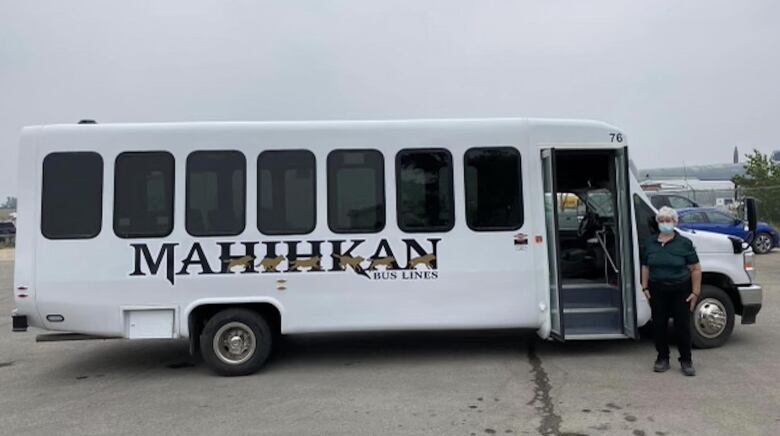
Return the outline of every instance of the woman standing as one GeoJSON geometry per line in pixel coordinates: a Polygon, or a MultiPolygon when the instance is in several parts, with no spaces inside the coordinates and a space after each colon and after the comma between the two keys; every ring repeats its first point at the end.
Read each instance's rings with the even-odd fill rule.
{"type": "Polygon", "coordinates": [[[655,372],[666,372],[669,368],[670,353],[667,335],[669,317],[673,318],[682,372],[687,376],[695,376],[695,370],[692,362],[691,345],[691,325],[690,317],[697,303],[701,290],[701,270],[698,257],[692,242],[675,231],[678,218],[676,211],[668,207],[662,207],[656,216],[660,233],[647,241],[641,256],[641,281],[644,293],[651,306],[655,347],[658,353],[654,366],[655,372]]]}

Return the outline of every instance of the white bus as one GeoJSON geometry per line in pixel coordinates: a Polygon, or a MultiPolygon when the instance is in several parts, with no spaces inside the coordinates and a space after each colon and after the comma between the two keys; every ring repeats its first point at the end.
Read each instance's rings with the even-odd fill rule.
{"type": "MultiPolygon", "coordinates": [[[[448,120],[67,125],[29,127],[22,132],[19,167],[19,216],[15,271],[13,329],[24,332],[28,327],[108,338],[187,338],[213,371],[225,375],[246,375],[262,367],[278,334],[390,330],[527,328],[546,339],[569,340],[637,338],[637,328],[650,320],[650,309],[639,284],[638,261],[640,247],[651,234],[654,211],[628,167],[627,136],[617,128],[601,122],[535,119],[448,120]]],[[[700,347],[720,346],[729,337],[738,314],[743,324],[753,323],[762,303],[762,288],[753,283],[752,252],[740,239],[703,232],[682,232],[697,246],[704,272],[703,295],[693,318],[694,343],[700,347]]]]}

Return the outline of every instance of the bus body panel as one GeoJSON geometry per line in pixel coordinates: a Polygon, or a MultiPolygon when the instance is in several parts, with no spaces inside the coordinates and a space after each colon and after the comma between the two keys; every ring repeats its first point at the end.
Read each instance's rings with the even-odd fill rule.
{"type": "MultiPolygon", "coordinates": [[[[64,322],[42,321],[43,328],[111,336],[127,336],[127,307],[176,307],[178,318],[173,336],[187,336],[186,311],[196,302],[273,301],[283,312],[282,331],[286,333],[370,330],[538,327],[543,323],[545,294],[538,291],[541,279],[534,261],[545,250],[539,243],[516,249],[513,237],[518,233],[533,234],[532,191],[535,160],[526,155],[526,122],[489,124],[474,129],[456,122],[411,123],[410,128],[399,128],[391,123],[384,129],[325,123],[294,129],[283,123],[274,126],[237,124],[202,126],[111,126],[49,127],[38,139],[36,168],[49,153],[59,151],[93,151],[101,155],[104,165],[102,229],[96,238],[80,240],[49,240],[42,236],[37,224],[28,232],[35,235],[35,249],[40,253],[35,262],[39,313],[63,315],[64,322]],[[325,203],[319,200],[316,230],[310,234],[279,237],[263,235],[256,229],[256,156],[264,149],[309,149],[316,155],[318,199],[326,198],[326,164],[328,152],[335,148],[375,148],[385,153],[385,196],[387,212],[385,228],[378,234],[335,234],[328,229],[325,203]],[[463,189],[455,189],[455,228],[442,234],[401,233],[391,212],[395,209],[394,155],[403,148],[442,147],[452,152],[455,187],[463,186],[463,153],[472,146],[515,146],[521,153],[525,219],[521,228],[509,231],[473,232],[466,227],[463,189]],[[213,271],[219,269],[220,243],[234,243],[239,252],[241,242],[298,241],[302,252],[311,241],[363,240],[365,258],[385,239],[397,256],[407,262],[403,239],[413,239],[425,247],[427,239],[437,239],[437,279],[393,279],[369,280],[350,271],[333,271],[268,274],[204,274],[196,265],[180,275],[183,260],[194,243],[200,244],[213,271]],[[125,239],[114,236],[112,219],[114,162],[121,151],[171,151],[176,161],[174,231],[165,238],[125,239]],[[239,150],[247,157],[246,228],[239,236],[194,238],[186,233],[184,224],[185,164],[188,153],[195,150],[239,150]],[[166,272],[133,277],[135,252],[131,244],[142,242],[156,258],[163,243],[174,244],[174,284],[166,280],[166,272]],[[287,280],[283,290],[278,289],[279,278],[287,280]],[[442,130],[437,124],[450,125],[442,130]]],[[[332,259],[322,258],[323,268],[331,269],[332,259]]],[[[414,271],[394,271],[395,276],[409,275],[414,271]]],[[[35,202],[40,204],[40,193],[35,192],[35,202]]]]}
{"type": "MultiPolygon", "coordinates": [[[[25,130],[20,157],[19,230],[15,284],[29,286],[34,303],[16,296],[17,307],[31,318],[31,324],[47,329],[128,338],[133,311],[169,308],[173,327],[169,337],[189,337],[188,314],[203,304],[270,303],[280,311],[282,333],[428,329],[532,328],[544,338],[550,336],[550,304],[547,254],[539,150],[552,145],[560,149],[621,148],[627,143],[621,131],[607,124],[591,121],[497,119],[349,122],[202,123],[53,126],[25,130]],[[94,151],[103,157],[102,229],[96,238],[80,240],[48,240],[40,233],[41,163],[49,153],[62,151],[94,151]],[[164,237],[124,239],[113,234],[114,164],[118,154],[130,151],[168,151],[175,157],[173,233],[164,237]],[[222,237],[192,237],[185,230],[186,157],[195,150],[238,150],[246,157],[246,225],[241,235],[222,237]],[[257,228],[257,157],[262,150],[307,149],[316,157],[316,229],[307,235],[264,236],[257,228]],[[452,154],[455,225],[450,231],[437,233],[410,233],[399,230],[396,219],[395,155],[405,148],[445,148],[452,154]],[[327,156],[333,149],[367,149],[380,150],[384,156],[386,225],[381,232],[368,234],[337,234],[328,229],[327,156]],[[464,183],[464,154],[470,147],[516,147],[521,157],[523,224],[518,229],[477,232],[466,226],[464,183]],[[286,255],[290,243],[301,253],[309,253],[319,243],[322,271],[245,273],[240,266],[221,274],[222,250],[227,243],[231,255],[240,255],[246,244],[253,244],[259,257],[268,243],[276,243],[277,255],[286,255]],[[391,272],[380,266],[362,276],[353,269],[335,269],[332,248],[338,244],[346,246],[362,241],[354,251],[364,258],[391,250],[400,268],[391,272]],[[435,253],[436,268],[424,265],[407,268],[412,257],[435,253]],[[198,264],[185,262],[198,245],[211,273],[198,264]],[[147,252],[162,263],[154,275],[143,255],[147,252]],[[62,321],[46,321],[49,314],[64,316],[62,321]]],[[[649,309],[642,293],[637,268],[635,275],[638,326],[649,320],[649,309]]],[[[638,258],[637,232],[633,232],[634,259],[638,258]]],[[[642,194],[638,184],[631,176],[630,190],[642,194]]]]}
{"type": "Polygon", "coordinates": [[[43,127],[28,127],[23,130],[20,145],[18,167],[19,174],[17,216],[22,218],[17,221],[17,231],[15,247],[15,265],[13,289],[17,311],[27,315],[30,326],[43,327],[43,323],[36,303],[37,299],[36,286],[36,240],[40,233],[38,226],[40,206],[38,193],[39,187],[37,181],[40,175],[40,163],[37,159],[36,152],[36,141],[43,127]]]}

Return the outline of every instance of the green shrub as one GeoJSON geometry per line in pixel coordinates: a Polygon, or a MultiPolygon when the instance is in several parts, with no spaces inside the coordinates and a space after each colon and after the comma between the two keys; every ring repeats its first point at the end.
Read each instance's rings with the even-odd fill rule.
{"type": "Polygon", "coordinates": [[[780,224],[780,167],[766,155],[755,149],[751,154],[746,155],[747,159],[745,166],[745,176],[735,176],[732,180],[739,189],[742,197],[752,197],[756,199],[759,220],[768,222],[774,225],[780,224]]]}

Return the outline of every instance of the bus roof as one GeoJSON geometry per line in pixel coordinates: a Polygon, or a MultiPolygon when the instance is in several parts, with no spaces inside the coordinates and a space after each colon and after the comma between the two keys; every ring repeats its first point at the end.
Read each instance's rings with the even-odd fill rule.
{"type": "Polygon", "coordinates": [[[27,127],[23,131],[23,137],[38,137],[58,149],[70,147],[76,142],[91,139],[93,143],[115,144],[132,137],[142,142],[156,140],[181,140],[212,139],[217,137],[221,140],[246,142],[250,137],[266,142],[294,142],[330,146],[341,140],[352,143],[361,143],[365,146],[376,144],[432,145],[465,144],[498,144],[509,145],[523,143],[565,147],[570,144],[581,146],[617,147],[626,145],[626,138],[621,130],[607,123],[591,120],[533,118],[474,118],[470,119],[347,120],[293,121],[233,121],[154,123],[60,124],[27,127]],[[54,144],[66,139],[72,139],[70,146],[65,140],[61,145],[54,144]]]}
{"type": "Polygon", "coordinates": [[[602,121],[583,119],[527,118],[519,118],[507,117],[505,118],[462,118],[420,119],[357,120],[319,120],[273,121],[212,121],[178,122],[122,123],[110,123],[54,124],[35,126],[30,127],[44,127],[48,129],[71,128],[85,129],[106,128],[161,129],[176,128],[180,129],[195,128],[208,128],[217,129],[221,127],[238,128],[280,128],[284,129],[313,127],[318,128],[387,128],[422,127],[443,128],[461,126],[474,128],[496,126],[539,126],[608,128],[614,130],[620,130],[615,127],[602,121]]]}

